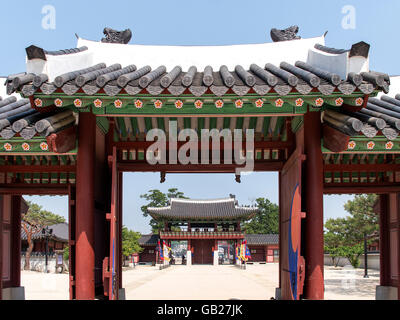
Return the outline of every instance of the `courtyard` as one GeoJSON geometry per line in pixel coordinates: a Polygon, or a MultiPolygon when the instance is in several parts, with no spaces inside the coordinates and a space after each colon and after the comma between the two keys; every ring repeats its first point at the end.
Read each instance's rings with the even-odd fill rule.
{"type": "MultiPolygon", "coordinates": [[[[238,299],[245,300],[269,300],[275,296],[275,289],[278,285],[278,274],[279,266],[276,262],[271,264],[260,264],[248,265],[246,270],[242,270],[234,266],[221,266],[195,265],[190,267],[177,265],[160,271],[156,267],[140,266],[133,268],[125,269],[123,273],[123,280],[127,300],[234,300],[238,299]]],[[[379,283],[379,271],[369,269],[369,278],[363,278],[364,273],[363,269],[354,269],[346,267],[337,267],[325,266],[325,300],[375,300],[375,288],[379,283]]],[[[25,300],[68,300],[68,274],[47,274],[29,271],[21,271],[21,285],[25,287],[25,300]]]]}

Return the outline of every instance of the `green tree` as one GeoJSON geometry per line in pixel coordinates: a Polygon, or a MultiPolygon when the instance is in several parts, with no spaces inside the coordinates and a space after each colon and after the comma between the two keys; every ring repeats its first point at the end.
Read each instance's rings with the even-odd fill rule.
{"type": "MultiPolygon", "coordinates": [[[[179,192],[177,188],[170,188],[166,194],[157,189],[153,190],[149,190],[148,193],[141,195],[140,197],[145,199],[149,202],[147,204],[141,207],[142,213],[143,211],[143,216],[148,217],[149,215],[147,211],[148,207],[164,207],[169,205],[169,200],[172,198],[186,198],[183,192],[179,192]]],[[[152,218],[150,221],[150,225],[153,233],[157,233],[164,228],[163,222],[157,221],[152,218]]]]}
{"type": "Polygon", "coordinates": [[[378,197],[372,193],[368,195],[356,195],[354,199],[347,202],[344,206],[345,210],[350,214],[346,218],[329,219],[325,224],[324,248],[325,252],[329,254],[333,261],[336,267],[339,257],[347,257],[353,267],[359,267],[359,257],[364,251],[364,238],[366,234],[369,243],[376,241],[378,237],[378,232],[379,228],[378,217],[373,211],[373,207],[378,197]]]}
{"type": "Polygon", "coordinates": [[[377,214],[373,211],[373,207],[377,200],[377,195],[373,194],[366,195],[356,195],[354,199],[347,202],[344,206],[345,210],[350,214],[347,232],[347,239],[351,244],[358,243],[364,240],[364,233],[368,236],[369,240],[372,241],[376,240],[378,236],[379,226],[379,218],[377,214]]]}
{"type": "Polygon", "coordinates": [[[65,222],[65,218],[59,215],[53,213],[49,211],[43,210],[43,207],[39,205],[29,201],[27,201],[29,208],[26,214],[22,215],[22,226],[27,236],[28,247],[25,258],[25,264],[24,269],[29,271],[30,261],[30,256],[32,252],[34,244],[32,240],[32,235],[42,232],[43,228],[56,224],[65,222]]]}
{"type": "Polygon", "coordinates": [[[143,251],[143,249],[139,244],[139,239],[141,238],[141,234],[128,229],[127,227],[123,226],[122,231],[122,254],[126,257],[128,257],[134,253],[139,253],[143,251]]]}
{"type": "Polygon", "coordinates": [[[243,226],[244,231],[249,234],[279,234],[279,207],[265,198],[257,198],[256,201],[257,205],[260,210],[258,214],[253,218],[249,221],[244,223],[243,226]]]}

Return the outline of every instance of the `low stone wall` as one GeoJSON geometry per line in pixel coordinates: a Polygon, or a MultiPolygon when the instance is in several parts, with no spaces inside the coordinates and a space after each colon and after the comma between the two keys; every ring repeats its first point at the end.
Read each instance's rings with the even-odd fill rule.
{"type": "MultiPolygon", "coordinates": [[[[379,270],[380,270],[380,257],[379,253],[370,253],[367,255],[367,259],[368,269],[379,270]]],[[[346,266],[351,265],[348,259],[343,257],[341,257],[339,261],[338,266],[342,267],[346,266]]],[[[327,254],[325,254],[324,257],[324,264],[328,266],[333,266],[332,258],[327,254]]],[[[360,264],[359,268],[364,268],[364,254],[359,257],[360,264]]]]}
{"type": "MultiPolygon", "coordinates": [[[[30,266],[29,270],[33,271],[44,272],[45,272],[45,266],[46,258],[44,254],[40,254],[36,255],[35,254],[30,256],[30,266]]],[[[53,254],[54,255],[48,255],[48,266],[47,268],[49,273],[60,273],[59,270],[56,270],[56,259],[57,255],[53,254]]],[[[21,270],[25,270],[25,254],[21,255],[21,270]]],[[[63,261],[63,272],[68,272],[68,261],[63,261]]]]}

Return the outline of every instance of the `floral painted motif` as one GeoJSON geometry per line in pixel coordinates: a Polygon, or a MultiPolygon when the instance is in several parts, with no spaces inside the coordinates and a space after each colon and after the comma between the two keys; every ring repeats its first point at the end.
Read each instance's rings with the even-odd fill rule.
{"type": "Polygon", "coordinates": [[[352,150],[356,147],[356,143],[354,141],[350,141],[348,144],[348,149],[352,150]]]}
{"type": "Polygon", "coordinates": [[[28,143],[24,143],[23,142],[22,147],[24,151],[29,151],[30,149],[30,145],[28,143]]]}
{"type": "Polygon", "coordinates": [[[4,149],[7,151],[11,151],[12,149],[12,145],[9,143],[5,143],[4,145],[4,149]]]}
{"type": "Polygon", "coordinates": [[[279,99],[275,100],[275,106],[278,107],[282,107],[284,103],[284,102],[280,97],[279,99]]]}
{"type": "Polygon", "coordinates": [[[41,150],[46,151],[48,151],[48,144],[44,142],[43,141],[40,145],[41,150]]]}
{"type": "Polygon", "coordinates": [[[394,143],[392,141],[388,141],[385,145],[385,149],[387,150],[391,150],[394,146],[394,143]]]}
{"type": "Polygon", "coordinates": [[[103,103],[102,100],[98,99],[94,100],[94,106],[97,108],[101,108],[103,103]]]}
{"type": "Polygon", "coordinates": [[[81,99],[75,99],[74,102],[74,106],[78,108],[82,107],[83,104],[81,99]]]}
{"type": "Polygon", "coordinates": [[[316,106],[318,107],[322,107],[324,103],[324,100],[321,98],[317,98],[315,101],[316,106]]]}
{"type": "Polygon", "coordinates": [[[264,101],[261,99],[257,99],[259,100],[256,100],[255,104],[257,108],[262,108],[264,104],[264,101]]]}
{"type": "Polygon", "coordinates": [[[241,99],[239,99],[235,101],[235,104],[236,108],[242,108],[244,103],[243,102],[241,99]]]}
{"type": "Polygon", "coordinates": [[[34,103],[37,108],[38,107],[42,107],[43,105],[43,101],[41,99],[37,98],[34,100],[34,103]]]}
{"type": "Polygon", "coordinates": [[[175,106],[177,109],[181,109],[182,108],[184,104],[182,100],[176,100],[175,102],[175,106]]]}
{"type": "Polygon", "coordinates": [[[224,104],[223,100],[220,99],[216,101],[215,104],[216,108],[221,109],[219,108],[223,108],[224,104]]]}
{"type": "Polygon", "coordinates": [[[344,99],[340,97],[336,99],[335,100],[335,105],[338,106],[342,106],[344,102],[344,99]]]}
{"type": "Polygon", "coordinates": [[[203,102],[200,100],[196,100],[194,104],[197,109],[201,109],[203,106],[203,102]]]}
{"type": "Polygon", "coordinates": [[[56,107],[62,107],[63,105],[63,101],[59,98],[58,98],[54,100],[54,103],[56,107]]]}
{"type": "Polygon", "coordinates": [[[370,150],[374,149],[375,145],[376,144],[372,141],[371,141],[367,143],[367,149],[370,150]]]}
{"type": "Polygon", "coordinates": [[[154,103],[155,108],[160,109],[161,109],[163,105],[162,101],[158,100],[157,99],[154,103]]]}
{"type": "Polygon", "coordinates": [[[358,98],[357,98],[355,102],[356,106],[362,106],[364,102],[364,99],[360,97],[358,98]]]}
{"type": "Polygon", "coordinates": [[[134,106],[138,109],[141,109],[143,106],[143,102],[140,100],[136,100],[134,104],[136,105],[134,106]]]}
{"type": "Polygon", "coordinates": [[[115,108],[119,108],[118,109],[122,108],[123,102],[119,99],[118,99],[114,101],[114,104],[115,108]]]}
{"type": "Polygon", "coordinates": [[[297,98],[299,99],[296,99],[295,103],[296,107],[302,107],[304,104],[304,100],[301,98],[297,98]]]}

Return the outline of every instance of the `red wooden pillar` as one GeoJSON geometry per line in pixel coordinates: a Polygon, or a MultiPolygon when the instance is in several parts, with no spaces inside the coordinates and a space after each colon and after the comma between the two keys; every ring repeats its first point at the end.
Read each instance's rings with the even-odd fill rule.
{"type": "Polygon", "coordinates": [[[2,293],[3,285],[2,281],[3,277],[3,202],[4,196],[2,195],[0,195],[0,300],[2,300],[2,293]]]}
{"type": "Polygon", "coordinates": [[[122,274],[123,276],[122,269],[123,264],[122,245],[122,235],[123,217],[122,212],[123,214],[123,204],[122,206],[123,200],[123,173],[121,172],[117,175],[119,175],[118,184],[118,215],[118,228],[119,232],[118,239],[119,243],[118,247],[119,267],[119,286],[120,290],[123,286],[122,281],[122,274]]]}
{"type": "Polygon", "coordinates": [[[76,189],[76,267],[75,271],[76,275],[76,300],[93,300],[95,297],[95,285],[94,272],[95,264],[94,241],[94,172],[95,150],[95,127],[96,123],[94,114],[89,113],[80,113],[79,122],[79,146],[77,160],[76,189]]]}
{"type": "Polygon", "coordinates": [[[11,250],[12,254],[11,287],[16,288],[20,287],[21,269],[21,206],[22,196],[12,196],[12,244],[12,248],[11,250]]]}
{"type": "Polygon", "coordinates": [[[379,234],[380,238],[379,240],[380,262],[380,286],[390,286],[390,250],[389,243],[388,212],[389,208],[388,203],[388,194],[381,194],[379,200],[379,220],[380,230],[379,234]]]}
{"type": "Polygon", "coordinates": [[[324,256],[323,243],[324,245],[323,226],[323,162],[321,148],[321,116],[320,112],[307,112],[304,118],[304,146],[306,157],[306,165],[305,186],[303,194],[305,197],[306,212],[305,227],[305,251],[304,253],[306,266],[306,270],[304,290],[304,295],[305,299],[320,300],[324,299],[324,280],[323,276],[324,256]]]}

